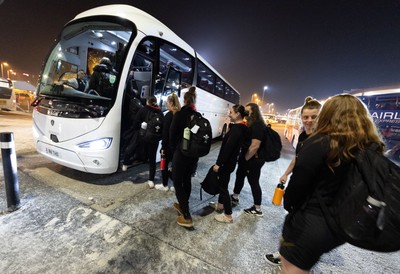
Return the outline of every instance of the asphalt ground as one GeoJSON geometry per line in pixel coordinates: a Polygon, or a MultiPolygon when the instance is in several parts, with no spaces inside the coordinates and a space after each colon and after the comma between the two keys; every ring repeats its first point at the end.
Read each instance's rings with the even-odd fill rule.
{"type": "MultiPolygon", "coordinates": [[[[207,204],[217,198],[203,193],[200,201],[200,182],[216,159],[220,143],[215,142],[209,155],[200,159],[197,176],[192,179],[192,192],[190,203],[195,229],[190,231],[178,226],[176,222],[177,214],[172,205],[176,200],[173,193],[150,189],[145,182],[148,174],[146,165],[141,165],[110,175],[94,175],[72,170],[50,162],[34,151],[30,115],[0,112],[0,132],[10,131],[14,134],[17,158],[19,194],[21,202],[19,210],[7,212],[7,207],[2,164],[0,168],[0,273],[280,273],[279,267],[272,266],[264,261],[263,254],[277,250],[283,221],[286,213],[282,206],[275,206],[270,202],[279,178],[293,157],[294,150],[286,140],[282,138],[284,148],[280,159],[264,165],[261,176],[263,217],[249,216],[242,211],[253,204],[250,187],[247,182],[240,197],[240,205],[233,210],[234,224],[221,224],[214,220],[215,213],[207,204]]],[[[312,269],[312,273],[400,273],[400,252],[390,253],[377,253],[364,250],[345,244],[322,257],[319,263],[312,269]]],[[[282,134],[283,125],[273,125],[282,134]]],[[[231,177],[230,189],[233,190],[234,172],[231,177]]],[[[157,171],[156,182],[161,175],[157,171]]]]}

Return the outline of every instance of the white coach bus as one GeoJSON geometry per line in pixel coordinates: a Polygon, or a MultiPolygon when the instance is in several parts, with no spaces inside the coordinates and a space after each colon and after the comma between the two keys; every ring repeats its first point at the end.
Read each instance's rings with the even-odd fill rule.
{"type": "Polygon", "coordinates": [[[133,101],[144,101],[149,96],[153,95],[157,97],[162,108],[166,111],[165,102],[166,97],[174,92],[183,100],[183,94],[194,84],[197,88],[197,110],[211,122],[213,131],[213,138],[223,135],[226,131],[229,121],[227,113],[230,106],[239,103],[240,94],[184,41],[162,23],[147,13],[128,5],[109,5],[92,9],[79,14],[63,28],[45,63],[37,92],[37,97],[34,103],[33,120],[34,139],[37,151],[49,159],[59,164],[88,173],[109,174],[118,170],[121,155],[120,151],[124,144],[124,135],[133,119],[129,113],[133,101]],[[76,79],[78,70],[83,69],[90,79],[95,67],[103,57],[108,57],[113,64],[113,73],[109,75],[108,92],[101,92],[87,85],[84,91],[79,91],[76,79]]]}
{"type": "Polygon", "coordinates": [[[0,111],[1,109],[8,110],[16,110],[16,101],[15,94],[13,88],[12,82],[8,79],[0,78],[0,111]]]}
{"type": "Polygon", "coordinates": [[[301,132],[302,128],[302,123],[300,115],[301,110],[302,106],[292,109],[290,109],[288,113],[287,118],[285,125],[284,134],[285,138],[291,143],[294,148],[296,147],[298,142],[298,138],[301,132]]]}

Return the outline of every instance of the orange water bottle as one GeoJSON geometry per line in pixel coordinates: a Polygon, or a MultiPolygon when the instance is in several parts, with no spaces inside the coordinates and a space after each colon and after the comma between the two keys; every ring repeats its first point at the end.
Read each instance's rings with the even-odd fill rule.
{"type": "Polygon", "coordinates": [[[281,205],[283,196],[284,194],[284,185],[282,182],[278,184],[276,188],[273,196],[272,203],[277,206],[281,205]]]}

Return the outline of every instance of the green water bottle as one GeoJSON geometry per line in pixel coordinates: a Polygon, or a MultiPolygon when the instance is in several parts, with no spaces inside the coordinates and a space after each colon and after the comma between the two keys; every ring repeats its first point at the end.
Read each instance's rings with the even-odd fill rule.
{"type": "Polygon", "coordinates": [[[187,151],[189,150],[190,140],[190,130],[187,126],[184,130],[183,134],[182,147],[183,151],[187,151]]]}

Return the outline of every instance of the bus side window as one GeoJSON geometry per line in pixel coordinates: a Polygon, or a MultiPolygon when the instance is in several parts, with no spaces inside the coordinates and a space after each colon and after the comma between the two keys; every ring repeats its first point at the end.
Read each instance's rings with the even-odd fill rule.
{"type": "Polygon", "coordinates": [[[164,100],[163,102],[163,98],[166,98],[173,93],[176,93],[179,98],[180,96],[182,77],[182,72],[172,67],[170,67],[167,73],[164,87],[162,91],[162,97],[161,95],[160,105],[162,109],[162,111],[166,111],[167,110],[166,105],[164,100]]]}

